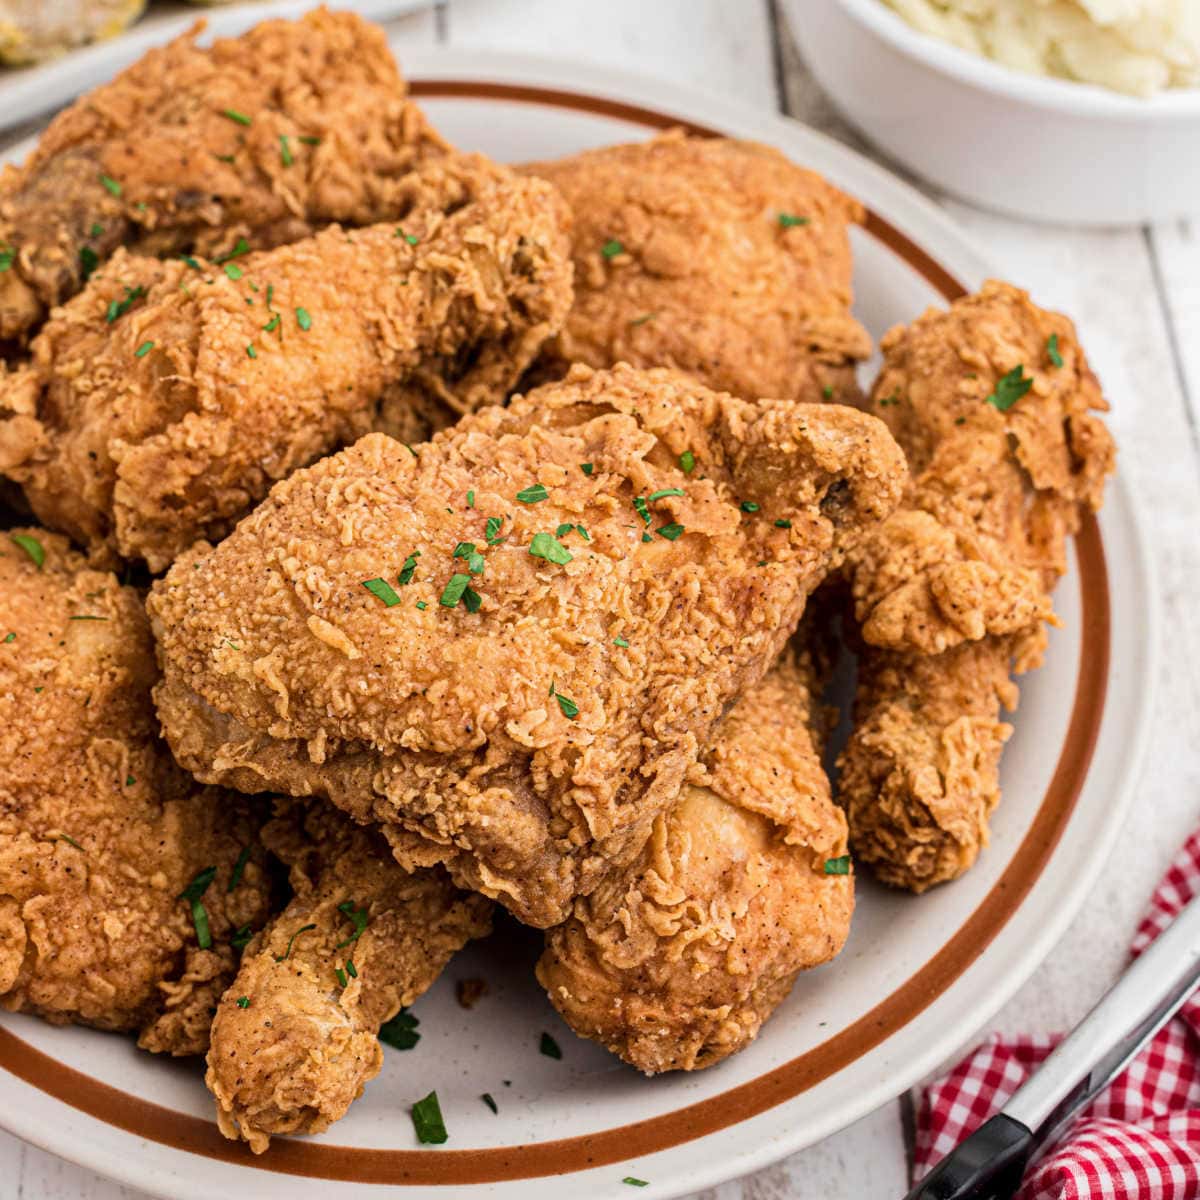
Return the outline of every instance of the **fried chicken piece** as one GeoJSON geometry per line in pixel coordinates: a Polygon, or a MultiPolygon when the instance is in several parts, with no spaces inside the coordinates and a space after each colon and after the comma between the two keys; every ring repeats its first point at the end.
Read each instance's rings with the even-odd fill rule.
{"type": "Polygon", "coordinates": [[[4,0],[0,5],[0,65],[22,65],[42,61],[87,43],[112,38],[130,26],[145,10],[147,0],[60,0],[50,5],[43,0],[4,0]]]}
{"type": "Polygon", "coordinates": [[[673,372],[575,368],[566,381],[469,416],[415,451],[377,434],[283,482],[218,548],[196,547],[154,588],[150,603],[165,679],[157,694],[160,716],[177,758],[201,778],[244,789],[327,796],[359,820],[381,823],[400,862],[410,868],[443,861],[458,884],[496,898],[526,923],[545,928],[566,918],[571,901],[636,855],[729,703],[762,677],[801,617],[806,596],[869,524],[898,500],[904,464],[882,424],[851,409],[782,401],[751,403],[712,393],[673,372]]]}
{"type": "Polygon", "coordinates": [[[574,360],[603,368],[621,361],[644,367],[677,367],[710,387],[750,399],[766,396],[817,402],[827,387],[846,398],[857,395],[853,365],[871,353],[870,337],[850,313],[852,265],[847,226],[862,219],[862,206],[772,148],[755,143],[713,138],[688,138],[676,130],[643,143],[607,147],[524,168],[559,186],[574,214],[575,303],[563,332],[547,347],[541,377],[557,377],[574,360]]]}
{"type": "Polygon", "coordinates": [[[276,819],[264,826],[263,841],[289,867],[294,898],[249,945],[236,979],[223,997],[213,1024],[206,1082],[216,1098],[219,1128],[228,1138],[244,1138],[256,1154],[265,1151],[273,1134],[321,1132],[342,1116],[382,1066],[379,1027],[430,987],[451,957],[468,941],[490,932],[491,902],[455,888],[441,868],[405,872],[392,857],[386,840],[320,801],[303,803],[282,801],[276,819]]]}
{"type": "Polygon", "coordinates": [[[176,1054],[204,1052],[213,1007],[237,969],[230,937],[237,927],[261,923],[267,914],[268,888],[255,804],[242,798],[199,786],[176,767],[158,733],[150,692],[155,675],[151,637],[140,595],[107,573],[91,570],[61,537],[28,527],[4,538],[0,556],[0,1002],[8,1010],[34,1013],[56,1024],[75,1022],[110,1030],[140,1030],[144,1048],[176,1054]],[[180,896],[191,885],[199,892],[211,945],[202,945],[190,904],[180,896]]]}
{"type": "Polygon", "coordinates": [[[403,432],[402,418],[435,404],[452,413],[501,399],[564,317],[571,299],[564,208],[551,187],[474,156],[443,160],[428,170],[458,176],[477,199],[446,217],[437,207],[411,214],[402,237],[391,223],[348,232],[334,225],[314,237],[227,263],[224,270],[199,260],[166,262],[118,253],[81,294],[57,311],[33,343],[32,365],[9,376],[0,406],[13,414],[0,425],[0,469],[20,483],[39,518],[92,548],[143,559],[158,572],[198,537],[219,538],[287,473],[381,425],[403,432]]]}
{"type": "Polygon", "coordinates": [[[800,971],[835,957],[848,935],[853,906],[853,880],[848,871],[846,820],[834,803],[819,753],[828,726],[817,698],[818,682],[810,653],[788,651],[766,678],[734,707],[674,804],[656,818],[649,841],[631,867],[606,879],[592,894],[577,901],[570,919],[549,932],[537,972],[553,1003],[576,1033],[598,1041],[646,1074],[709,1067],[748,1044],[789,992],[800,971]]]}
{"type": "Polygon", "coordinates": [[[204,50],[195,43],[203,24],[164,47],[152,50],[111,82],[88,94],[54,119],[25,163],[0,175],[0,244],[12,266],[0,274],[0,339],[21,337],[41,320],[46,310],[76,294],[92,268],[123,245],[148,254],[191,252],[215,257],[245,238],[254,249],[296,240],[333,221],[357,226],[403,218],[416,202],[436,202],[410,179],[415,167],[446,152],[447,146],[410,99],[380,29],[349,13],[318,9],[295,21],[268,20],[239,38],[218,40],[204,50]]]}
{"type": "Polygon", "coordinates": [[[1023,291],[992,281],[980,293],[890,332],[884,339],[885,366],[873,390],[873,402],[906,450],[914,480],[904,504],[853,552],[849,567],[863,639],[855,730],[842,756],[839,800],[848,810],[853,848],[886,882],[918,891],[963,873],[987,842],[988,818],[998,801],[998,760],[1011,728],[999,721],[1000,707],[1015,708],[1018,692],[1009,675],[1039,666],[1046,640],[1044,623],[1054,619],[1050,591],[1066,568],[1066,538],[1077,530],[1084,511],[1098,509],[1116,455],[1111,437],[1094,411],[1107,408],[1069,319],[1037,308],[1023,291]]]}

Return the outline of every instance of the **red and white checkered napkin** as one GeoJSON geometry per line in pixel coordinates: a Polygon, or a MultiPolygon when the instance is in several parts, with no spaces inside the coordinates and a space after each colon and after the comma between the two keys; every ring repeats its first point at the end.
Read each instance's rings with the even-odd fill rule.
{"type": "MultiPolygon", "coordinates": [[[[1017,1200],[1198,1200],[1200,1196],[1200,995],[1198,991],[1102,1095],[1084,1111],[1063,1142],[1036,1163],[1024,1180],[1017,1200]]],[[[1058,1037],[992,1037],[920,1096],[913,1180],[918,1180],[1004,1104],[1057,1044],[1058,1037]]],[[[1157,889],[1131,947],[1136,957],[1200,890],[1200,830],[1189,839],[1157,889]]]]}

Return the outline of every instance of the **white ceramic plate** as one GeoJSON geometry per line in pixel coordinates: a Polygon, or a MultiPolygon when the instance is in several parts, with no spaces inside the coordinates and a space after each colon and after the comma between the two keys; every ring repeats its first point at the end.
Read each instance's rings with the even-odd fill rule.
{"type": "MultiPolygon", "coordinates": [[[[315,0],[260,0],[213,7],[199,4],[153,3],[136,23],[116,37],[76,49],[44,63],[17,68],[0,66],[0,130],[60,107],[138,60],[147,50],[173,39],[203,17],[207,22],[206,40],[219,36],[237,36],[259,22],[272,17],[294,17],[317,6],[315,0]]],[[[325,0],[331,9],[352,8],[368,19],[382,21],[430,6],[433,0],[325,0]]]]}
{"type": "MultiPolygon", "coordinates": [[[[1028,680],[1003,768],[1004,802],[995,818],[993,843],[968,877],[921,898],[890,893],[863,881],[850,943],[837,962],[805,976],[753,1046],[712,1071],[647,1080],[572,1034],[561,1023],[531,977],[539,938],[512,931],[463,955],[416,1006],[423,1040],[412,1052],[388,1051],[386,1066],[345,1120],[321,1139],[277,1140],[261,1159],[217,1135],[199,1069],[138,1054],[129,1040],[10,1016],[0,1022],[0,1123],[40,1146],[155,1194],[188,1200],[247,1195],[290,1200],[310,1186],[323,1198],[359,1197],[362,1183],[403,1185],[406,1200],[445,1200],[447,1195],[510,1198],[674,1197],[756,1169],[825,1137],[895,1096],[969,1040],[1047,954],[1083,900],[1120,826],[1146,731],[1157,605],[1130,498],[1118,479],[1100,523],[1086,525],[1057,602],[1065,627],[1053,633],[1046,667],[1028,680]],[[407,1113],[412,1101],[437,1088],[451,1140],[441,1148],[419,1148],[407,1113]],[[475,975],[489,981],[489,995],[470,1013],[454,1003],[454,981],[475,975]],[[541,1031],[550,1031],[564,1049],[561,1062],[538,1054],[541,1031]],[[628,1174],[649,1183],[635,1194],[621,1182],[628,1174]],[[500,1104],[496,1116],[479,1099],[485,1091],[500,1104]]],[[[873,216],[856,238],[857,311],[874,335],[986,277],[986,265],[943,214],[886,172],[795,123],[681,90],[580,66],[458,53],[403,64],[435,123],[457,143],[510,161],[547,157],[594,145],[644,137],[654,126],[679,122],[770,142],[864,200],[873,216]]]]}

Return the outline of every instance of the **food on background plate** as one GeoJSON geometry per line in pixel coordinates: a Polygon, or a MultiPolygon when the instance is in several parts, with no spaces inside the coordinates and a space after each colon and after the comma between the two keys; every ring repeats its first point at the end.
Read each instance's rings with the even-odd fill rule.
{"type": "Polygon", "coordinates": [[[412,415],[442,409],[437,425],[449,423],[455,412],[502,399],[564,317],[571,299],[563,202],[545,182],[520,178],[478,156],[448,156],[421,171],[454,182],[444,190],[472,199],[447,216],[438,208],[414,210],[404,221],[349,231],[332,225],[310,238],[218,264],[190,257],[166,261],[117,253],[73,300],[56,310],[33,343],[31,362],[0,378],[0,471],[19,483],[39,518],[95,550],[144,560],[157,572],[199,537],[220,537],[265,494],[274,481],[380,425],[412,433],[412,415]]]}
{"type": "Polygon", "coordinates": [[[0,65],[23,65],[41,61],[90,42],[112,38],[132,24],[145,10],[147,0],[0,0],[0,65]]]}
{"type": "Polygon", "coordinates": [[[611,874],[592,894],[577,901],[570,919],[549,932],[537,973],[551,1000],[575,1032],[598,1041],[645,1073],[707,1068],[747,1045],[786,996],[801,971],[834,958],[849,934],[854,896],[845,817],[834,804],[821,761],[829,714],[818,702],[823,682],[800,635],[766,677],[736,704],[673,804],[656,818],[646,846],[627,870],[611,874]]]}
{"type": "Polygon", "coordinates": [[[916,29],[1020,71],[1095,84],[1123,93],[1145,97],[1167,89],[1200,87],[1200,10],[1193,0],[883,0],[916,29]]]}
{"type": "Polygon", "coordinates": [[[426,990],[462,945],[489,932],[492,905],[484,897],[456,890],[440,867],[408,873],[393,860],[381,835],[355,823],[322,800],[278,802],[275,818],[263,826],[262,841],[288,868],[294,897],[247,946],[240,968],[223,998],[213,1023],[206,1082],[216,1098],[218,1122],[226,1137],[246,1139],[257,1154],[265,1150],[272,1134],[319,1133],[341,1117],[383,1065],[379,1028],[426,990]]]}
{"type": "Polygon", "coordinates": [[[261,925],[267,912],[268,884],[258,832],[266,808],[239,796],[200,786],[174,764],[158,733],[150,692],[155,677],[152,641],[140,594],[107,572],[92,570],[62,537],[34,527],[4,534],[0,565],[0,1005],[11,1011],[34,1013],[56,1024],[74,1022],[108,1030],[139,1031],[143,1048],[179,1055],[203,1054],[213,1007],[236,971],[238,931],[261,925]]]}
{"type": "Polygon", "coordinates": [[[913,481],[903,504],[851,553],[848,567],[862,639],[854,730],[840,760],[839,799],[849,815],[852,850],[887,882],[919,891],[963,873],[987,842],[988,819],[999,799],[998,764],[1010,727],[999,721],[1000,707],[1015,708],[1018,693],[1008,674],[1038,667],[1046,644],[1045,622],[1053,618],[1050,590],[1067,569],[1067,538],[1077,531],[1084,512],[1099,510],[1116,455],[1111,436],[1095,412],[1108,409],[1069,319],[1036,307],[1025,292],[992,280],[980,292],[890,331],[883,340],[884,364],[868,400],[905,449],[913,481]]]}
{"type": "Polygon", "coordinates": [[[857,394],[854,366],[872,352],[869,336],[852,314],[852,259],[847,227],[863,218],[861,206],[812,172],[795,165],[772,147],[727,139],[686,137],[676,130],[644,143],[606,147],[523,168],[557,185],[572,209],[576,299],[563,331],[546,346],[538,377],[562,374],[573,361],[604,369],[622,361],[640,367],[676,367],[711,388],[752,400],[765,396],[818,402],[826,388],[847,397],[857,394]]]}
{"type": "Polygon", "coordinates": [[[564,920],[573,900],[633,859],[732,701],[761,678],[799,621],[808,594],[900,497],[904,462],[881,421],[849,408],[769,400],[753,404],[709,391],[674,372],[575,368],[565,381],[465,417],[457,426],[412,449],[379,434],[288,478],[221,545],[190,550],[154,588],[149,604],[165,679],[156,691],[160,717],[176,758],[200,778],[240,788],[326,796],[360,820],[381,822],[399,860],[409,867],[444,862],[457,883],[497,899],[525,923],[544,928],[564,920]]]}
{"type": "Polygon", "coordinates": [[[193,254],[215,258],[232,253],[245,241],[253,250],[296,240],[332,222],[361,226],[401,218],[417,203],[434,204],[443,200],[413,191],[412,170],[448,148],[409,99],[381,30],[354,15],[319,9],[296,21],[266,21],[239,38],[221,39],[205,50],[196,45],[198,29],[148,54],[110,83],[84,96],[50,123],[27,161],[0,174],[0,339],[19,339],[37,327],[50,307],[69,299],[120,245],[148,254],[193,254]]]}

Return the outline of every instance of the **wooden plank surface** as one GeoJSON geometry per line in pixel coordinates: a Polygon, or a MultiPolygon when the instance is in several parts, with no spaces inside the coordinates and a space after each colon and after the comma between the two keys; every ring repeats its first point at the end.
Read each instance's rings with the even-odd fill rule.
{"type": "MultiPolygon", "coordinates": [[[[1160,578],[1167,645],[1154,704],[1153,735],[1134,810],[1115,859],[1053,955],[1001,1013],[994,1026],[1011,1031],[1060,1029],[1081,1016],[1121,968],[1127,944],[1149,891],[1169,858],[1200,817],[1200,749],[1195,740],[1196,713],[1200,713],[1200,618],[1200,540],[1194,528],[1200,505],[1200,223],[1181,223],[1149,230],[1087,232],[1039,227],[983,213],[928,190],[973,234],[1004,276],[1032,289],[1039,301],[1072,313],[1115,408],[1111,420],[1121,446],[1121,470],[1148,514],[1147,536],[1160,578]]],[[[886,161],[839,118],[815,87],[772,0],[605,0],[451,0],[438,11],[398,24],[403,45],[424,49],[436,42],[458,47],[516,50],[594,62],[707,89],[771,111],[780,109],[886,161]]],[[[902,1195],[907,1183],[901,1104],[896,1101],[832,1138],[756,1176],[702,1193],[702,1200],[795,1200],[808,1197],[882,1199],[902,1195]]],[[[0,1196],[84,1200],[137,1200],[135,1194],[0,1134],[0,1196]]]]}

